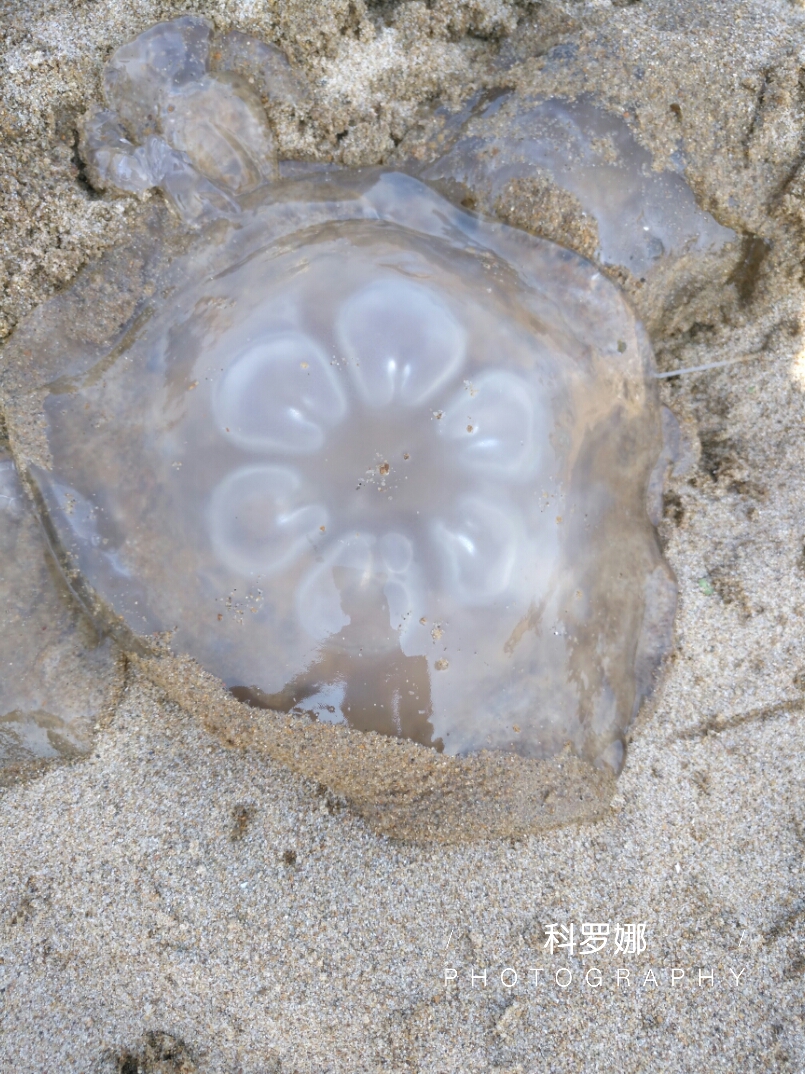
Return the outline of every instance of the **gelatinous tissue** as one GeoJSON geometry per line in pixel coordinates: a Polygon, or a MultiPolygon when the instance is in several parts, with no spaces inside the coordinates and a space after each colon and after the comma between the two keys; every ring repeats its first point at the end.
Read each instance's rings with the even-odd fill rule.
{"type": "Polygon", "coordinates": [[[212,45],[211,27],[204,19],[187,16],[153,27],[116,51],[104,71],[104,91],[107,107],[92,106],[83,120],[82,147],[92,181],[100,188],[138,194],[159,186],[185,221],[196,222],[240,211],[234,198],[278,177],[276,142],[266,119],[263,100],[276,107],[304,100],[307,91],[281,51],[234,30],[212,45]]]}
{"type": "Polygon", "coordinates": [[[0,783],[5,769],[34,759],[76,755],[90,749],[93,724],[103,713],[118,686],[118,670],[108,642],[101,642],[89,624],[66,599],[39,527],[8,452],[0,449],[0,783]]]}
{"type": "Polygon", "coordinates": [[[479,224],[409,177],[385,174],[341,192],[328,181],[278,192],[223,238],[207,238],[182,260],[165,288],[169,294],[109,368],[45,399],[53,467],[34,471],[63,545],[94,591],[139,634],[175,629],[174,642],[251,699],[466,752],[487,746],[541,756],[572,742],[583,755],[620,760],[620,740],[654,667],[656,590],[671,587],[645,507],[646,483],[660,449],[658,408],[648,376],[650,357],[639,327],[614,287],[575,255],[500,226],[479,224]]]}
{"type": "Polygon", "coordinates": [[[449,150],[420,173],[428,181],[455,184],[459,190],[469,194],[474,207],[509,218],[518,216],[523,199],[536,198],[548,202],[551,195],[562,216],[563,229],[574,234],[576,249],[604,264],[624,266],[637,278],[643,277],[663,260],[687,253],[708,254],[735,240],[735,232],[721,225],[697,204],[692,190],[678,171],[655,169],[650,153],[637,143],[624,119],[600,107],[587,95],[575,100],[560,98],[524,100],[514,93],[502,94],[461,125],[449,150]]]}
{"type": "Polygon", "coordinates": [[[618,771],[625,735],[669,641],[676,589],[647,513],[646,493],[663,444],[648,341],[619,291],[590,263],[555,244],[463,212],[418,180],[399,173],[333,173],[294,182],[276,181],[275,147],[247,66],[259,52],[248,38],[229,47],[242,73],[211,72],[210,29],[189,17],[153,29],[113,56],[104,81],[109,108],[89,115],[84,144],[97,179],[126,191],[159,184],[187,219],[218,215],[227,224],[202,231],[147,289],[112,347],[67,347],[59,377],[44,386],[47,450],[28,464],[65,566],[114,622],[140,637],[168,630],[174,651],[190,654],[251,703],[414,739],[458,755],[489,748],[537,758],[553,755],[569,743],[580,757],[618,771]]]}

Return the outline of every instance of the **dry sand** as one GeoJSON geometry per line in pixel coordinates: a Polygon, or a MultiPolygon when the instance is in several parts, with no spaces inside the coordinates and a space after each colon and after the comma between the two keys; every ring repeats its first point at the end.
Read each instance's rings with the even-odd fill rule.
{"type": "Polygon", "coordinates": [[[0,3],[0,220],[2,332],[71,279],[82,264],[129,232],[148,206],[93,196],[74,155],[76,118],[98,93],[98,75],[110,50],[151,23],[191,9],[284,46],[315,89],[309,122],[279,130],[285,156],[380,164],[429,137],[433,102],[501,84],[542,92],[590,92],[627,115],[636,135],[661,163],[684,140],[688,178],[702,204],[744,238],[739,266],[708,289],[686,287],[684,278],[644,309],[661,366],[665,370],[740,357],[741,364],[665,381],[663,395],[682,422],[689,457],[670,482],[661,534],[681,588],[675,647],[653,705],[639,717],[612,805],[605,819],[525,838],[414,848],[377,835],[331,794],[254,750],[228,748],[131,664],[86,757],[11,783],[0,795],[0,1067],[10,1071],[397,1072],[804,1071],[805,1055],[805,345],[802,336],[805,188],[805,13],[798,3],[659,0],[511,4],[499,0],[371,5],[354,2],[51,3],[0,3]],[[546,926],[610,922],[609,944],[598,956],[545,950],[546,926]],[[644,921],[647,949],[637,955],[614,951],[615,925],[644,921]]]}

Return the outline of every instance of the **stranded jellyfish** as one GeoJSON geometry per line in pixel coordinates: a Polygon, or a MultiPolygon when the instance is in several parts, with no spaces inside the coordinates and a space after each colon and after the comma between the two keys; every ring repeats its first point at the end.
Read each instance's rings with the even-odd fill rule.
{"type": "MultiPolygon", "coordinates": [[[[547,758],[567,746],[594,765],[620,769],[623,738],[668,641],[675,589],[647,512],[646,495],[663,443],[648,342],[618,289],[590,262],[548,241],[465,213],[409,174],[340,171],[277,181],[272,142],[252,80],[211,68],[208,28],[186,18],[152,31],[116,54],[106,78],[109,108],[89,115],[84,144],[97,180],[122,190],[161,186],[185,218],[206,223],[161,265],[131,303],[125,324],[110,347],[65,344],[56,375],[41,389],[44,438],[26,463],[53,543],[77,588],[131,642],[165,632],[175,652],[190,655],[251,704],[430,744],[451,755],[491,749],[547,758]]],[[[222,52],[291,76],[265,47],[231,39],[222,52]]]]}

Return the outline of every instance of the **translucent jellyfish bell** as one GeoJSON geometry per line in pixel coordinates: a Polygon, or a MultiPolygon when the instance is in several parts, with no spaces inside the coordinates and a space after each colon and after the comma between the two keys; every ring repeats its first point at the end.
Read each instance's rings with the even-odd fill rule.
{"type": "Polygon", "coordinates": [[[291,564],[327,524],[328,514],[325,508],[317,504],[305,503],[301,498],[301,483],[295,471],[284,467],[267,465],[244,467],[232,472],[213,490],[208,509],[210,537],[218,558],[231,569],[244,574],[272,575],[291,564]]]}
{"type": "Polygon", "coordinates": [[[58,389],[63,349],[50,361],[47,383],[25,397],[44,400],[44,414],[24,426],[44,431],[51,464],[38,444],[28,464],[66,568],[91,605],[147,643],[152,632],[175,631],[173,644],[236,690],[280,710],[327,712],[329,721],[440,744],[452,755],[499,748],[538,757],[555,754],[569,741],[589,761],[607,763],[646,690],[665,644],[672,583],[645,508],[646,490],[662,444],[661,427],[646,339],[620,293],[591,265],[563,248],[462,213],[419,181],[399,174],[361,172],[280,183],[237,201],[238,211],[200,232],[150,281],[133,323],[123,325],[106,361],[94,341],[68,361],[71,391],[58,389]]]}
{"type": "Polygon", "coordinates": [[[462,368],[466,349],[466,332],[455,318],[447,305],[432,289],[410,282],[388,278],[371,283],[348,300],[340,312],[336,325],[337,338],[349,362],[354,379],[365,402],[374,407],[389,406],[393,401],[409,407],[418,406],[428,400],[462,368]]]}
{"type": "Polygon", "coordinates": [[[544,445],[540,443],[539,436],[547,423],[545,414],[534,396],[533,387],[520,376],[501,370],[484,373],[480,378],[457,393],[448,404],[440,422],[439,430],[443,437],[460,447],[460,464],[476,471],[508,480],[522,480],[533,474],[539,467],[544,445]]]}
{"type": "Polygon", "coordinates": [[[256,340],[231,362],[218,383],[213,398],[213,407],[220,430],[243,449],[263,452],[274,451],[291,454],[314,452],[322,446],[327,430],[345,417],[347,405],[345,396],[322,350],[313,340],[300,332],[267,335],[256,340]]]}
{"type": "Polygon", "coordinates": [[[393,574],[403,575],[411,566],[414,555],[414,549],[411,541],[403,535],[398,533],[387,533],[378,544],[384,567],[393,574]]]}
{"type": "Polygon", "coordinates": [[[460,603],[472,606],[488,604],[505,593],[511,582],[519,551],[517,527],[510,512],[482,499],[469,496],[459,500],[446,520],[439,520],[434,523],[433,533],[442,561],[446,585],[460,603]]]}
{"type": "Polygon", "coordinates": [[[297,608],[300,621],[310,637],[322,642],[338,633],[353,620],[345,605],[360,607],[363,597],[372,589],[375,582],[373,548],[375,541],[371,535],[357,533],[337,540],[321,564],[311,572],[297,591],[297,608]]]}

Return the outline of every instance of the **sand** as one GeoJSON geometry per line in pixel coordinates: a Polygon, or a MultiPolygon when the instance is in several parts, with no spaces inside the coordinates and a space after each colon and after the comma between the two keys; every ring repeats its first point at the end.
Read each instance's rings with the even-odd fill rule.
{"type": "Polygon", "coordinates": [[[76,119],[98,91],[98,75],[109,50],[155,21],[191,9],[286,47],[315,90],[308,123],[279,129],[283,155],[355,165],[388,163],[434,136],[434,100],[462,101],[479,89],[505,85],[527,92],[590,92],[627,115],[633,131],[660,164],[684,140],[688,178],[701,203],[744,242],[737,266],[700,287],[683,273],[645,300],[643,311],[663,371],[741,358],[737,365],[666,379],[661,390],[682,424],[685,451],[667,490],[661,536],[680,587],[675,646],[658,689],[631,732],[626,764],[604,817],[534,835],[441,846],[414,845],[380,834],[325,786],[295,774],[257,748],[226,746],[223,730],[171,701],[142,663],[128,661],[85,757],[21,772],[0,794],[0,1069],[18,1071],[322,1072],[327,1071],[792,1071],[805,1070],[805,629],[805,345],[802,334],[805,203],[805,11],[796,3],[655,2],[386,4],[70,3],[1,5],[0,108],[1,329],[13,339],[17,322],[133,229],[149,205],[94,195],[74,154],[76,119]],[[611,926],[602,952],[580,954],[581,925],[611,926]],[[576,948],[546,949],[550,925],[572,926],[576,948]],[[625,925],[645,923],[645,950],[629,953],[625,925]]]}

